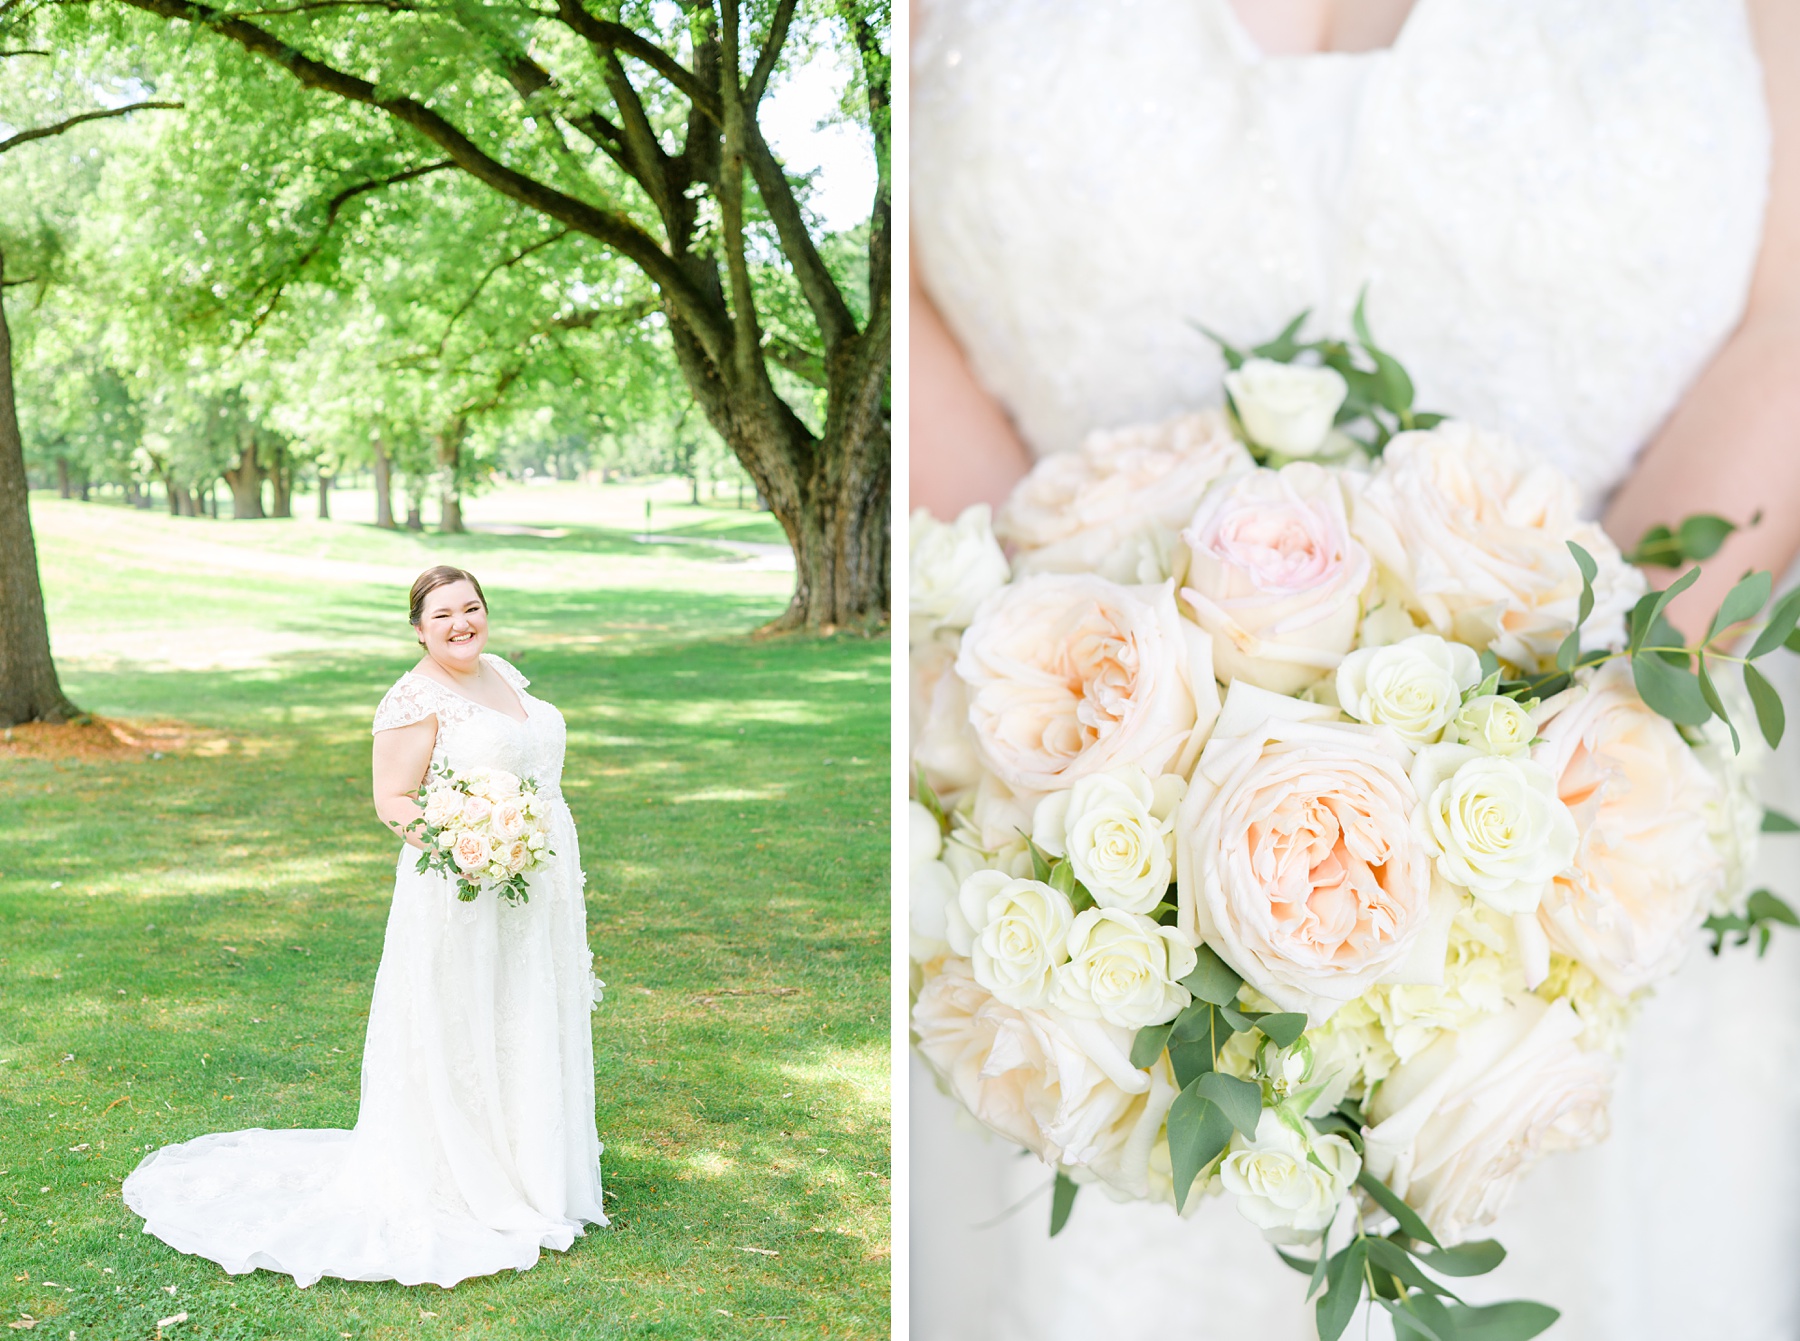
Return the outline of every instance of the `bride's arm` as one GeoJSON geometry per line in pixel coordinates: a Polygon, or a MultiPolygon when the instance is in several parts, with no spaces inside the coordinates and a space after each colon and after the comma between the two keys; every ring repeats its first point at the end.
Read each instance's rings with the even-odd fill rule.
{"type": "Polygon", "coordinates": [[[950,520],[971,503],[986,502],[997,506],[1030,467],[1030,455],[1002,408],[976,381],[963,354],[920,283],[915,252],[909,294],[910,499],[913,507],[924,507],[943,520],[950,520]]]}
{"type": "Polygon", "coordinates": [[[1773,128],[1773,162],[1764,236],[1745,316],[1738,329],[1691,388],[1617,494],[1605,518],[1606,529],[1623,548],[1632,547],[1652,524],[1673,524],[1691,513],[1714,513],[1742,524],[1761,511],[1759,525],[1735,533],[1717,556],[1704,564],[1702,578],[1673,607],[1676,623],[1695,636],[1727,590],[1748,569],[1770,569],[1780,578],[1800,550],[1800,81],[1790,76],[1800,68],[1800,5],[1791,0],[1752,0],[1750,7],[1773,128]]]}
{"type": "Polygon", "coordinates": [[[373,796],[376,813],[387,826],[401,832],[407,843],[423,851],[425,846],[416,835],[405,831],[405,826],[421,815],[415,796],[427,773],[435,743],[437,724],[436,717],[428,716],[417,722],[376,732],[373,738],[373,796]]]}

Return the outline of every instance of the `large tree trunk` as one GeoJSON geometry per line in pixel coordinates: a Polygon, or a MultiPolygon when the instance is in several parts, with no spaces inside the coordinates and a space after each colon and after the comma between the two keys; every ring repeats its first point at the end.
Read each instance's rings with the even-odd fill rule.
{"type": "MultiPolygon", "coordinates": [[[[25,467],[12,378],[10,335],[0,303],[0,727],[31,721],[61,722],[80,714],[62,691],[52,659],[30,516],[25,467]]],[[[4,274],[4,255],[0,252],[0,280],[4,274]]]]}
{"type": "Polygon", "coordinates": [[[223,474],[231,489],[233,498],[233,518],[238,519],[262,519],[265,515],[262,502],[262,470],[257,463],[257,451],[254,435],[246,432],[238,463],[223,474]]]}
{"type": "Polygon", "coordinates": [[[329,496],[333,480],[331,473],[323,468],[317,471],[318,495],[318,516],[320,520],[330,520],[329,496]]]}
{"type": "Polygon", "coordinates": [[[386,529],[396,529],[391,494],[391,465],[381,443],[377,441],[373,444],[374,462],[374,482],[377,510],[376,526],[386,529]]]}
{"type": "Polygon", "coordinates": [[[71,499],[73,494],[71,475],[67,457],[59,455],[55,458],[59,496],[65,500],[71,499]]]}
{"type": "Polygon", "coordinates": [[[459,414],[437,434],[436,448],[441,480],[440,491],[441,529],[447,533],[463,533],[465,529],[460,503],[460,478],[461,450],[467,431],[467,420],[459,414]]]}

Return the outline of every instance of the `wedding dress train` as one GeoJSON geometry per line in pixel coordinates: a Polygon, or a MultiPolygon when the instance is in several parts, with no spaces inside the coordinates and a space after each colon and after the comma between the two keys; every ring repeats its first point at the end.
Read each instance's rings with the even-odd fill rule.
{"type": "MultiPolygon", "coordinates": [[[[1100,5],[1027,0],[925,0],[912,59],[913,243],[926,285],[978,374],[1038,453],[1070,448],[1090,429],[1152,420],[1218,400],[1222,364],[1198,326],[1253,344],[1310,307],[1308,334],[1344,334],[1364,286],[1376,335],[1413,373],[1420,405],[1506,430],[1574,475],[1594,511],[1741,318],[1762,232],[1770,127],[1742,0],[1419,0],[1388,51],[1268,59],[1222,0],[1124,0],[1100,5]]],[[[1513,1256],[1467,1296],[1540,1298],[1562,1309],[1567,1341],[1659,1341],[1701,1336],[1793,1341],[1800,1328],[1800,933],[1787,933],[1760,964],[1744,949],[1714,960],[1701,950],[1643,1011],[1630,1040],[1607,1144],[1540,1164],[1493,1230],[1513,1256]]],[[[1297,1341],[1314,1335],[1304,1285],[1227,1203],[1208,1202],[1190,1219],[1083,1190],[1064,1234],[1048,1239],[1048,1170],[956,1124],[952,1105],[914,1062],[912,1136],[912,1334],[923,1341],[1184,1341],[1215,1338],[1297,1341]]],[[[1763,783],[1771,804],[1800,811],[1800,742],[1789,743],[1763,783]]],[[[1792,899],[1794,838],[1768,840],[1761,878],[1792,899]]]]}
{"type": "Polygon", "coordinates": [[[528,876],[529,900],[515,907],[484,891],[474,902],[459,902],[449,877],[416,871],[417,849],[403,847],[369,1016],[358,1120],[353,1130],[250,1130],[207,1135],[151,1153],[124,1182],[124,1202],[145,1219],[144,1231],[237,1274],[261,1268],[292,1275],[302,1287],[324,1277],[450,1286],[467,1277],[533,1266],[542,1248],[567,1249],[586,1224],[604,1225],[589,1016],[598,994],[587,943],[582,871],[574,827],[560,790],[566,727],[555,707],[526,693],[527,678],[496,656],[483,657],[514,689],[526,716],[523,722],[462,697],[435,681],[410,671],[385,695],[374,720],[375,732],[437,716],[435,764],[463,772],[488,766],[535,778],[552,805],[551,862],[528,876]]]}

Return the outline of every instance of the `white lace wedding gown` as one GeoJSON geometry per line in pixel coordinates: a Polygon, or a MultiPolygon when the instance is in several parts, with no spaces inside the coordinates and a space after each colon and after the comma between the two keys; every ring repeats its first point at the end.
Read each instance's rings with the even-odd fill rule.
{"type": "Polygon", "coordinates": [[[534,778],[552,803],[551,862],[527,877],[529,900],[515,907],[486,890],[472,903],[458,901],[449,877],[416,871],[417,849],[403,847],[369,1016],[357,1124],[352,1130],[251,1130],[207,1135],[151,1153],[123,1183],[124,1202],[145,1219],[144,1231],[239,1274],[261,1268],[292,1275],[302,1287],[324,1277],[450,1286],[465,1278],[534,1265],[542,1248],[567,1249],[586,1224],[605,1225],[595,1113],[590,1013],[599,995],[587,943],[582,871],[574,826],[560,790],[566,727],[556,708],[526,692],[527,678],[491,654],[482,660],[512,686],[527,716],[522,722],[409,671],[384,696],[373,723],[376,732],[436,716],[434,763],[460,771],[491,766],[534,778]]]}
{"type": "MultiPolygon", "coordinates": [[[[913,241],[926,284],[978,373],[1039,453],[1067,448],[1093,427],[1147,421],[1217,399],[1222,365],[1194,322],[1249,344],[1310,306],[1313,332],[1348,333],[1350,311],[1365,283],[1374,332],[1413,372],[1421,405],[1507,429],[1572,471],[1595,509],[1740,318],[1760,237],[1770,154],[1760,72],[1740,0],[1419,0],[1390,50],[1266,59],[1223,0],[927,0],[912,53],[913,241]]],[[[1635,1027],[1607,1145],[1540,1165],[1494,1230],[1513,1256],[1468,1296],[1540,1298],[1563,1309],[1566,1341],[1776,1340],[1800,1329],[1800,934],[1788,933],[1760,964],[1747,952],[1693,956],[1635,1027]]],[[[1047,1171],[953,1122],[953,1108],[915,1061],[912,1082],[912,1335],[925,1341],[1299,1339],[1314,1335],[1303,1286],[1227,1203],[1211,1202],[1192,1220],[1084,1190],[1063,1235],[1047,1240],[1047,1171]]],[[[1793,839],[1769,840],[1761,878],[1793,897],[1793,839]]],[[[1765,796],[1800,798],[1800,757],[1790,745],[1772,767],[1765,796]]]]}

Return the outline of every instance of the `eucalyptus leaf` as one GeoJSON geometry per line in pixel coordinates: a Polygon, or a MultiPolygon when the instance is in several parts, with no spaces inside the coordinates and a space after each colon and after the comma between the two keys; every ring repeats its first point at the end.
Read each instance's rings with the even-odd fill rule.
{"type": "Polygon", "coordinates": [[[1411,408],[1415,392],[1412,381],[1399,362],[1385,352],[1370,348],[1369,352],[1376,362],[1377,402],[1396,416],[1406,414],[1411,408]]]}
{"type": "Polygon", "coordinates": [[[1712,680],[1704,656],[1698,659],[1698,678],[1703,697],[1713,713],[1726,724],[1731,736],[1734,754],[1741,752],[1741,742],[1735,725],[1731,720],[1712,680]]]}
{"type": "Polygon", "coordinates": [[[1683,520],[1676,530],[1676,537],[1681,548],[1681,557],[1688,560],[1699,561],[1713,557],[1732,533],[1738,528],[1736,524],[1712,514],[1695,514],[1683,520]]]}
{"type": "Polygon", "coordinates": [[[1364,1167],[1359,1173],[1357,1182],[1381,1207],[1396,1219],[1403,1233],[1436,1249],[1442,1247],[1425,1223],[1415,1210],[1364,1167]]]}
{"type": "Polygon", "coordinates": [[[1168,1053],[1176,1085],[1184,1088],[1200,1076],[1214,1070],[1215,1056],[1210,1037],[1202,1037],[1191,1041],[1171,1040],[1168,1046],[1168,1053]]]}
{"type": "Polygon", "coordinates": [[[1197,965],[1180,983],[1199,999],[1220,1006],[1228,1005],[1233,1002],[1242,983],[1242,978],[1223,961],[1210,946],[1203,944],[1197,948],[1197,965]]]}
{"type": "Polygon", "coordinates": [[[1550,1328],[1560,1316],[1558,1310],[1534,1301],[1515,1300],[1484,1306],[1457,1305],[1448,1309],[1449,1315],[1453,1322],[1455,1341],[1528,1341],[1550,1328]]]}
{"type": "Polygon", "coordinates": [[[1795,588],[1780,597],[1770,611],[1768,621],[1745,655],[1752,659],[1760,657],[1780,646],[1793,634],[1800,621],[1800,588],[1795,588]]]}
{"type": "Polygon", "coordinates": [[[1454,1334],[1448,1331],[1440,1332],[1427,1323],[1422,1316],[1411,1308],[1414,1300],[1431,1296],[1412,1295],[1400,1302],[1380,1301],[1392,1317],[1394,1322],[1395,1341],[1456,1341],[1454,1334]]]}
{"type": "Polygon", "coordinates": [[[1632,565],[1674,567],[1680,563],[1682,558],[1681,546],[1673,531],[1666,525],[1658,524],[1649,528],[1640,539],[1636,547],[1624,556],[1632,565]]]}
{"type": "Polygon", "coordinates": [[[1654,594],[1655,599],[1651,608],[1650,621],[1652,626],[1674,598],[1687,590],[1698,580],[1701,570],[1697,568],[1690,568],[1666,588],[1654,594]]]}
{"type": "Polygon", "coordinates": [[[1296,1012],[1262,1014],[1255,1022],[1256,1027],[1280,1047],[1285,1048],[1293,1046],[1307,1027],[1307,1015],[1296,1012]]]}
{"type": "Polygon", "coordinates": [[[1319,1341],[1338,1341],[1347,1327],[1363,1296],[1363,1270],[1367,1254],[1367,1240],[1359,1237],[1331,1259],[1327,1271],[1327,1289],[1316,1305],[1316,1324],[1319,1341]]]}
{"type": "Polygon", "coordinates": [[[1760,827],[1762,833],[1787,833],[1800,832],[1800,824],[1786,815],[1771,808],[1765,808],[1760,827]]]}
{"type": "Polygon", "coordinates": [[[1250,352],[1259,357],[1283,363],[1291,362],[1302,347],[1296,338],[1298,333],[1311,313],[1310,307],[1294,317],[1275,339],[1254,347],[1250,352]]]}
{"type": "Polygon", "coordinates": [[[1700,688],[1698,678],[1690,671],[1674,666],[1653,653],[1639,652],[1631,658],[1635,685],[1644,702],[1654,711],[1678,725],[1702,726],[1712,716],[1712,710],[1700,688]]]}
{"type": "Polygon", "coordinates": [[[1248,1139],[1254,1139],[1262,1108],[1262,1093],[1258,1085],[1215,1070],[1200,1077],[1196,1083],[1196,1092],[1212,1101],[1228,1119],[1233,1127],[1248,1139]]]}
{"type": "Polygon", "coordinates": [[[1456,1299],[1453,1293],[1426,1275],[1415,1263],[1411,1255],[1397,1243],[1385,1238],[1368,1238],[1367,1243],[1370,1263],[1375,1269],[1389,1273],[1411,1288],[1456,1299]]]}
{"type": "Polygon", "coordinates": [[[1055,1237],[1066,1226],[1079,1186],[1064,1173],[1059,1170],[1056,1175],[1053,1189],[1050,1224],[1050,1236],[1055,1237]]]}
{"type": "Polygon", "coordinates": [[[1233,1033],[1243,1032],[1254,1027],[1252,1019],[1228,1005],[1215,1006],[1216,1017],[1233,1033]]]}
{"type": "Polygon", "coordinates": [[[1177,1209],[1181,1209],[1200,1172],[1222,1154],[1229,1144],[1234,1129],[1231,1122],[1213,1101],[1198,1093],[1199,1080],[1177,1094],[1167,1116],[1167,1134],[1177,1209]]]}
{"type": "Polygon", "coordinates": [[[1743,667],[1745,685],[1754,706],[1760,730],[1771,748],[1778,748],[1785,730],[1785,710],[1779,693],[1753,665],[1746,662],[1743,667]]]}
{"type": "Polygon", "coordinates": [[[1131,1065],[1139,1069],[1147,1069],[1154,1065],[1168,1043],[1173,1027],[1172,1023],[1150,1026],[1139,1029],[1134,1039],[1130,1053],[1131,1065]]]}
{"type": "Polygon", "coordinates": [[[1205,326],[1197,322],[1190,322],[1191,325],[1219,348],[1221,354],[1229,369],[1234,370],[1241,368],[1247,357],[1244,352],[1205,326]]]}
{"type": "Polygon", "coordinates": [[[1790,926],[1800,927],[1800,917],[1791,906],[1767,889],[1759,889],[1750,896],[1746,908],[1746,914],[1754,922],[1776,922],[1790,926]]]}
{"type": "Polygon", "coordinates": [[[1469,1277],[1487,1274],[1499,1266],[1506,1258],[1506,1251],[1497,1241],[1489,1239],[1461,1243],[1449,1248],[1416,1251],[1413,1255],[1431,1270],[1441,1275],[1456,1277],[1469,1277]]]}
{"type": "Polygon", "coordinates": [[[1275,1250],[1279,1258],[1292,1269],[1299,1273],[1311,1277],[1317,1265],[1316,1260],[1305,1259],[1289,1254],[1277,1246],[1275,1250]]]}
{"type": "Polygon", "coordinates": [[[1724,598],[1709,627],[1706,642],[1710,640],[1716,630],[1721,631],[1752,618],[1763,609],[1771,594],[1772,576],[1769,572],[1752,572],[1735,584],[1724,598]]]}

